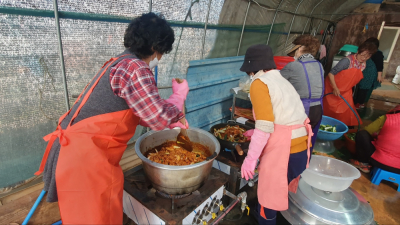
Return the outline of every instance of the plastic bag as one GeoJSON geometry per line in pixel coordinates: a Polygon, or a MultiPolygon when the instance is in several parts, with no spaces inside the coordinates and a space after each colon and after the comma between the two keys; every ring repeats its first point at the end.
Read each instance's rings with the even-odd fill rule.
{"type": "Polygon", "coordinates": [[[247,76],[242,77],[239,81],[239,86],[242,90],[243,91],[247,93],[249,93],[251,82],[251,81],[250,77],[246,75],[247,76]]]}

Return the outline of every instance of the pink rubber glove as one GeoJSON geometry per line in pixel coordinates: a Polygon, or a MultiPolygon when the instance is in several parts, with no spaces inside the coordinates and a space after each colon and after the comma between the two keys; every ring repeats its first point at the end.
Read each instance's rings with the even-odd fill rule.
{"type": "Polygon", "coordinates": [[[270,133],[264,132],[258,129],[254,129],[253,135],[251,137],[251,141],[250,143],[248,152],[246,157],[241,167],[241,176],[247,180],[252,179],[254,175],[254,171],[257,164],[257,161],[267,143],[270,136],[270,133]]]}
{"type": "Polygon", "coordinates": [[[181,121],[176,122],[169,125],[169,129],[173,129],[173,128],[177,127],[185,129],[188,129],[189,128],[189,124],[187,120],[186,119],[185,117],[185,125],[187,126],[184,126],[181,122],[181,121]]]}
{"type": "Polygon", "coordinates": [[[175,105],[181,112],[183,109],[184,102],[186,99],[187,95],[189,91],[189,89],[187,81],[183,79],[181,83],[178,83],[174,78],[172,81],[172,86],[173,94],[168,98],[170,99],[166,99],[167,102],[172,104],[175,105]]]}
{"type": "Polygon", "coordinates": [[[251,129],[242,134],[246,137],[247,137],[248,140],[251,140],[251,136],[253,135],[254,131],[254,129],[251,129]]]}
{"type": "Polygon", "coordinates": [[[172,79],[172,87],[173,93],[178,95],[185,100],[186,100],[187,95],[189,91],[189,87],[187,81],[184,79],[177,79],[180,80],[180,84],[176,79],[172,79]]]}

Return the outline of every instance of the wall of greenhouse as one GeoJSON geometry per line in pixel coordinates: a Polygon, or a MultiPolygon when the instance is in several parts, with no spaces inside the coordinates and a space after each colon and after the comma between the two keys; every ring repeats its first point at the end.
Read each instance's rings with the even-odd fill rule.
{"type": "MultiPolygon", "coordinates": [[[[163,97],[167,97],[171,94],[170,83],[172,78],[185,78],[190,61],[194,60],[229,57],[243,55],[250,45],[263,43],[271,45],[276,55],[284,55],[294,38],[301,34],[312,34],[329,44],[331,36],[326,35],[329,24],[334,24],[363,2],[363,0],[249,0],[85,0],[0,0],[0,123],[0,188],[16,184],[32,177],[39,165],[46,145],[42,137],[56,129],[58,117],[66,112],[89,81],[107,60],[123,51],[123,35],[128,24],[133,18],[150,11],[163,14],[173,27],[175,34],[175,42],[171,53],[162,57],[158,67],[158,86],[163,97]],[[60,48],[64,53],[60,57],[60,48]]],[[[139,129],[133,140],[143,132],[139,129]]]]}

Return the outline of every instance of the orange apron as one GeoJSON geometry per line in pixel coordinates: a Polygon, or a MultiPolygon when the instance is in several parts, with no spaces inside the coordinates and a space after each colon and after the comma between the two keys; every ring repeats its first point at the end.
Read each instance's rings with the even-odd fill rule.
{"type": "Polygon", "coordinates": [[[288,172],[288,165],[290,153],[292,130],[304,127],[306,128],[308,134],[307,155],[307,169],[310,156],[311,136],[313,135],[311,125],[309,125],[309,119],[307,118],[303,125],[294,125],[290,126],[274,124],[274,132],[271,134],[267,144],[264,149],[260,157],[260,163],[258,167],[259,177],[260,177],[259,181],[257,195],[258,193],[258,201],[263,207],[278,211],[283,211],[288,209],[288,191],[296,192],[300,176],[292,180],[289,185],[287,176],[288,172]]]}
{"type": "MultiPolygon", "coordinates": [[[[331,94],[324,97],[323,102],[323,109],[324,115],[337,119],[349,126],[357,126],[358,122],[357,118],[345,102],[339,96],[335,96],[331,94]]],[[[350,105],[357,114],[358,117],[360,118],[355,108],[353,100],[352,92],[352,88],[363,78],[363,74],[361,70],[354,68],[349,68],[351,69],[344,70],[335,75],[335,81],[339,89],[342,96],[350,105]]],[[[325,94],[332,93],[333,89],[328,79],[325,79],[325,94]]],[[[359,122],[362,124],[362,121],[359,122]]]]}
{"type": "Polygon", "coordinates": [[[68,114],[71,110],[62,116],[59,120],[59,124],[56,131],[44,137],[44,140],[49,142],[46,149],[38,172],[34,173],[37,175],[43,172],[51,147],[56,138],[59,138],[61,147],[56,169],[56,181],[60,212],[63,224],[122,224],[123,220],[122,198],[124,178],[122,170],[119,164],[124,151],[127,147],[127,143],[134,134],[139,121],[139,117],[135,116],[131,109],[98,115],[84,119],[71,126],[72,121],[76,118],[80,110],[87,100],[100,79],[117,58],[113,58],[102,66],[108,66],[84,96],[80,95],[78,99],[75,103],[82,97],[84,98],[72,118],[70,123],[66,129],[62,130],[60,125],[62,121],[68,114]]]}

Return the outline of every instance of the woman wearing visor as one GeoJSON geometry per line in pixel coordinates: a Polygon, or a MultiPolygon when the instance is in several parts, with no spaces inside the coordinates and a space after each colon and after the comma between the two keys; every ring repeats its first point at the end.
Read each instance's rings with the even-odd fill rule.
{"type": "MultiPolygon", "coordinates": [[[[307,114],[310,120],[310,124],[313,130],[314,135],[313,135],[311,143],[314,145],[321,120],[323,115],[322,102],[324,91],[324,71],[321,63],[314,58],[318,51],[320,46],[320,43],[318,39],[310,35],[303,35],[296,38],[293,42],[294,48],[289,51],[288,55],[294,57],[295,61],[288,64],[280,71],[281,75],[291,83],[299,94],[307,114]]],[[[312,153],[312,146],[311,151],[312,153]]]]}

